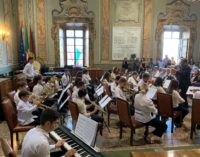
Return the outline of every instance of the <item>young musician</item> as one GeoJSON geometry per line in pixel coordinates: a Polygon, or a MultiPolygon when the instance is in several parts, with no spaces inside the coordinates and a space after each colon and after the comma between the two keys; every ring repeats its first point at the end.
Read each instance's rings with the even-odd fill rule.
{"type": "Polygon", "coordinates": [[[57,75],[56,77],[57,79],[55,81],[55,87],[58,92],[60,90],[63,89],[63,85],[61,80],[62,76],[61,75],[57,75]]]}
{"type": "Polygon", "coordinates": [[[91,78],[87,69],[84,69],[83,71],[82,80],[85,84],[86,86],[90,84],[91,78]]]}
{"type": "Polygon", "coordinates": [[[70,74],[68,70],[66,70],[63,75],[61,79],[62,83],[64,87],[68,85],[68,82],[69,84],[71,80],[69,79],[71,79],[70,74]]]}
{"type": "Polygon", "coordinates": [[[98,110],[97,106],[92,105],[94,104],[86,105],[85,102],[85,97],[87,93],[85,89],[80,89],[78,92],[78,97],[73,100],[78,106],[78,108],[79,112],[88,117],[90,117],[94,120],[98,122],[103,122],[103,119],[97,115],[94,114],[96,114],[98,110]],[[91,108],[94,107],[94,110],[89,112],[87,110],[91,108]]]}
{"type": "Polygon", "coordinates": [[[23,70],[23,72],[26,76],[28,80],[32,80],[36,74],[36,73],[33,66],[34,59],[31,57],[29,57],[28,62],[25,66],[23,70]]]}
{"type": "Polygon", "coordinates": [[[42,77],[41,75],[38,75],[34,77],[34,81],[36,85],[33,87],[33,94],[37,96],[41,96],[43,93],[42,77]]]}
{"type": "MultiPolygon", "coordinates": [[[[179,91],[179,82],[176,80],[172,80],[171,83],[170,92],[172,95],[173,105],[174,111],[180,111],[182,114],[182,120],[183,120],[185,116],[189,113],[188,109],[187,109],[183,106],[185,106],[184,102],[185,104],[185,100],[180,96],[179,91]]],[[[175,125],[178,127],[182,126],[181,125],[181,121],[180,117],[177,117],[175,120],[175,125]]]]}
{"type": "Polygon", "coordinates": [[[14,96],[14,101],[16,105],[18,104],[20,100],[19,96],[19,92],[23,90],[26,90],[27,84],[25,81],[22,81],[18,82],[16,86],[17,86],[17,91],[14,96]]]}
{"type": "Polygon", "coordinates": [[[126,79],[122,77],[122,78],[119,79],[118,84],[118,85],[115,90],[115,95],[116,97],[124,100],[127,101],[126,95],[124,91],[123,92],[125,85],[126,87],[127,81],[126,79]]]}
{"type": "Polygon", "coordinates": [[[118,73],[119,69],[117,67],[113,67],[113,69],[111,75],[111,80],[114,81],[118,73]]]}
{"type": "Polygon", "coordinates": [[[117,77],[116,75],[115,81],[114,81],[110,84],[111,88],[112,97],[115,98],[116,97],[115,92],[118,85],[119,81],[121,77],[118,75],[117,77]]]}
{"type": "Polygon", "coordinates": [[[157,88],[157,93],[166,93],[163,87],[163,79],[161,77],[157,77],[155,81],[154,86],[158,87],[157,88]]]}
{"type": "Polygon", "coordinates": [[[152,100],[147,97],[146,94],[148,90],[148,85],[146,84],[144,84],[140,86],[140,92],[135,97],[134,108],[135,106],[135,119],[140,122],[144,124],[145,125],[149,125],[155,128],[151,135],[150,133],[146,140],[151,143],[154,141],[152,140],[160,140],[160,139],[166,130],[167,129],[167,125],[164,123],[163,123],[154,117],[156,116],[152,116],[152,113],[155,114],[158,112],[152,100]]]}
{"type": "Polygon", "coordinates": [[[28,131],[25,136],[22,144],[22,148],[21,157],[50,157],[50,155],[51,153],[51,157],[62,157],[60,156],[67,157],[71,157],[75,154],[75,150],[73,149],[68,151],[67,153],[61,152],[50,153],[50,151],[51,150],[55,148],[59,148],[60,147],[64,144],[64,140],[60,140],[54,145],[49,145],[48,138],[49,140],[49,133],[55,129],[57,127],[58,123],[59,113],[53,110],[49,109],[46,110],[41,113],[40,123],[41,125],[28,131]]]}
{"type": "Polygon", "coordinates": [[[137,85],[139,89],[140,87],[141,86],[145,83],[149,83],[148,82],[150,78],[150,75],[147,73],[143,73],[142,78],[138,83],[137,85]]]}
{"type": "Polygon", "coordinates": [[[32,112],[37,110],[37,106],[41,105],[40,104],[34,105],[30,103],[29,103],[28,99],[29,101],[29,92],[25,90],[19,92],[19,96],[20,100],[17,106],[17,113],[18,123],[21,125],[28,125],[30,124],[35,125],[39,124],[39,122],[36,116],[33,115],[32,112]]]}
{"type": "Polygon", "coordinates": [[[129,83],[133,85],[133,87],[137,86],[137,82],[138,84],[137,80],[138,74],[135,70],[131,75],[128,80],[128,84],[129,83]]]}
{"type": "Polygon", "coordinates": [[[111,77],[110,71],[109,73],[108,71],[104,73],[102,80],[102,84],[105,86],[109,86],[110,80],[110,75],[111,77]]]}

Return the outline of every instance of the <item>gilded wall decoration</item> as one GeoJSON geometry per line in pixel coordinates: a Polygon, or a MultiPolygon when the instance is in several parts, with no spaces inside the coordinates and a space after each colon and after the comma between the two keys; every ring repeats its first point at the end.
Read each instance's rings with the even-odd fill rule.
{"type": "Polygon", "coordinates": [[[93,12],[88,10],[88,4],[87,0],[59,0],[60,10],[58,10],[54,9],[52,12],[53,24],[51,34],[54,41],[55,56],[56,60],[55,59],[55,64],[58,68],[60,65],[60,60],[59,36],[59,28],[60,28],[67,23],[80,23],[87,24],[85,25],[89,28],[85,28],[88,29],[90,33],[89,34],[89,64],[91,67],[94,63],[93,64],[94,56],[94,42],[95,28],[94,30],[95,17],[93,12]]]}
{"type": "Polygon", "coordinates": [[[108,63],[109,61],[109,56],[110,40],[110,0],[103,0],[102,3],[103,7],[102,8],[102,23],[101,27],[102,33],[102,45],[101,62],[104,63],[108,63]]]}
{"type": "Polygon", "coordinates": [[[45,19],[45,0],[37,0],[37,17],[40,17],[38,18],[37,19],[37,46],[38,54],[39,58],[46,59],[47,59],[47,55],[46,42],[46,36],[45,19]]]}
{"type": "Polygon", "coordinates": [[[193,49],[195,40],[196,40],[197,28],[197,16],[194,14],[190,14],[190,5],[186,3],[182,0],[175,0],[166,5],[166,13],[160,13],[158,16],[157,27],[155,37],[158,42],[157,47],[157,54],[158,58],[161,58],[162,56],[162,37],[165,25],[175,25],[180,26],[181,29],[188,29],[190,33],[189,46],[189,51],[187,55],[187,58],[190,59],[192,58],[193,49]]]}

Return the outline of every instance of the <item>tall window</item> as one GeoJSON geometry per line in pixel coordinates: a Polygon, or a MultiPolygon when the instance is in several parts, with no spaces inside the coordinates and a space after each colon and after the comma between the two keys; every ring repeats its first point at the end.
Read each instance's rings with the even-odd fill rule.
{"type": "Polygon", "coordinates": [[[85,46],[84,48],[85,38],[85,34],[84,30],[80,29],[80,30],[69,29],[71,30],[66,30],[66,51],[67,55],[66,56],[66,61],[67,65],[72,66],[84,66],[84,58],[85,58],[84,54],[85,46]]]}
{"type": "Polygon", "coordinates": [[[165,31],[164,34],[163,52],[163,57],[164,59],[165,55],[168,55],[169,58],[174,57],[175,61],[177,62],[180,56],[179,57],[180,47],[180,32],[172,31],[165,31]]]}

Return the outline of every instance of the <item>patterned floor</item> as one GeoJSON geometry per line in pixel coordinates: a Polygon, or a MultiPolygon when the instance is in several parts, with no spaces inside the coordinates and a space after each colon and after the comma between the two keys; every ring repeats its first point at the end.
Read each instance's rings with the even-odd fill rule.
{"type": "MultiPolygon", "coordinates": [[[[192,139],[191,141],[189,137],[190,133],[190,123],[191,115],[189,114],[185,119],[182,128],[175,128],[174,132],[172,135],[170,131],[171,126],[171,122],[169,119],[167,122],[168,127],[167,131],[163,136],[163,142],[160,144],[144,144],[142,137],[144,130],[143,128],[141,129],[136,130],[136,134],[134,136],[134,145],[138,145],[136,146],[131,146],[129,145],[130,137],[130,129],[126,128],[124,128],[123,133],[123,138],[119,140],[119,129],[117,125],[116,124],[118,121],[118,116],[116,115],[111,115],[111,123],[109,128],[110,130],[110,134],[106,127],[104,127],[103,136],[98,135],[97,140],[97,147],[99,147],[101,151],[105,152],[109,151],[113,151],[134,150],[140,150],[153,149],[160,150],[175,147],[179,148],[180,147],[196,147],[200,146],[200,131],[196,131],[193,141],[192,139]]],[[[3,137],[9,140],[10,140],[8,127],[7,126],[6,122],[5,121],[0,123],[0,137],[3,137]]],[[[18,143],[18,147],[17,149],[16,142],[14,143],[15,147],[14,148],[18,155],[19,153],[20,155],[20,148],[18,143]]],[[[24,135],[20,133],[20,137],[21,141],[20,142],[22,141],[24,135]]],[[[72,120],[68,119],[68,126],[70,126],[71,121],[72,120]]],[[[2,157],[3,153],[1,149],[0,150],[0,157],[2,157]]]]}

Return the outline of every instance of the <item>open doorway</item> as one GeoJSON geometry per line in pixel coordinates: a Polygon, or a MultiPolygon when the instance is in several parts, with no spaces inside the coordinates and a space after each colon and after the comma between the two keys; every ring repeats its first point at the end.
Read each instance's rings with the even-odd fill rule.
{"type": "Polygon", "coordinates": [[[172,26],[166,25],[164,26],[163,39],[163,53],[162,58],[164,58],[166,54],[170,58],[172,58],[173,57],[177,64],[178,63],[179,63],[180,58],[187,58],[188,54],[189,42],[189,32],[188,32],[181,30],[179,26],[171,25],[172,26]]]}

